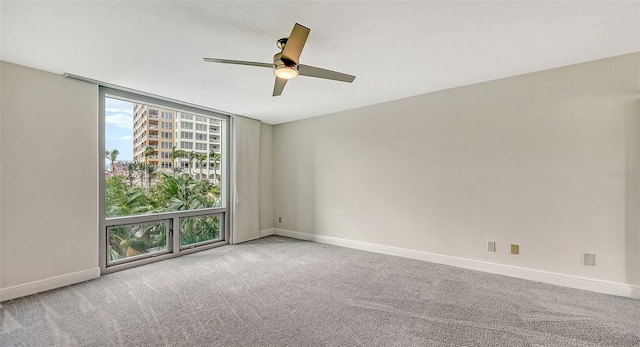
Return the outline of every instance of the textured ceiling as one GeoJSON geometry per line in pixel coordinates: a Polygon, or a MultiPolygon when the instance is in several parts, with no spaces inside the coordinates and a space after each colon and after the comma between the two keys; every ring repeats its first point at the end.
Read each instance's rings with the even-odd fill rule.
{"type": "Polygon", "coordinates": [[[58,73],[68,72],[118,85],[258,119],[275,124],[339,111],[449,88],[639,51],[640,47],[640,3],[635,2],[336,2],[56,2],[0,2],[1,18],[1,60],[58,73]],[[353,84],[301,77],[289,82],[281,97],[271,97],[274,77],[270,69],[241,66],[203,63],[203,57],[271,62],[279,38],[288,36],[296,21],[312,30],[300,59],[301,63],[357,75],[353,84]]]}

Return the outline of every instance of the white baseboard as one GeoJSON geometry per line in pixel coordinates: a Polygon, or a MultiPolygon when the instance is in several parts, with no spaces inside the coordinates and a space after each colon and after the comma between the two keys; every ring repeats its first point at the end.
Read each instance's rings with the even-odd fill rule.
{"type": "Polygon", "coordinates": [[[420,260],[490,273],[502,275],[561,286],[626,297],[640,299],[640,287],[625,284],[569,275],[504,265],[419,251],[395,247],[338,238],[312,234],[282,229],[275,229],[275,235],[328,244],[367,251],[384,254],[420,260]]]}
{"type": "Polygon", "coordinates": [[[260,230],[259,233],[259,237],[263,237],[270,236],[275,234],[275,229],[273,228],[271,228],[269,229],[260,230]]]}
{"type": "Polygon", "coordinates": [[[41,280],[0,289],[0,302],[17,298],[37,293],[62,287],[81,282],[100,277],[100,268],[96,267],[91,269],[63,275],[49,278],[41,280]]]}

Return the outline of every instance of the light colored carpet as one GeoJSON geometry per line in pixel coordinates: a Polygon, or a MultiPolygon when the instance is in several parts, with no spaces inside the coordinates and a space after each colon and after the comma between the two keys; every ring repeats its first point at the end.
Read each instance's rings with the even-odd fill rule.
{"type": "Polygon", "coordinates": [[[2,303],[0,318],[0,346],[493,346],[588,346],[593,345],[640,346],[640,301],[555,286],[413,260],[274,236],[239,245],[227,246],[112,274],[80,284],[2,303]]]}

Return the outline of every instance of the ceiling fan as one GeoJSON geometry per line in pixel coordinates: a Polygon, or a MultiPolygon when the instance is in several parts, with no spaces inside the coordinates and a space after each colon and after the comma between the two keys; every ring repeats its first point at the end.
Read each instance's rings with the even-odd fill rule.
{"type": "Polygon", "coordinates": [[[281,51],[273,56],[273,63],[267,63],[208,58],[203,58],[205,62],[232,64],[265,67],[272,68],[276,77],[275,83],[273,91],[273,96],[280,96],[288,80],[295,78],[299,75],[326,79],[351,83],[355,78],[355,76],[311,66],[299,64],[299,58],[308,36],[311,30],[297,23],[296,22],[289,37],[279,39],[276,44],[281,51]]]}

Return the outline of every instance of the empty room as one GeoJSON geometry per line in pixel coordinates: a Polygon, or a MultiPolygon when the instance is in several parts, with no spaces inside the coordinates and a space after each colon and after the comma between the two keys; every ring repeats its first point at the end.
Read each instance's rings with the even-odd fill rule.
{"type": "Polygon", "coordinates": [[[640,2],[629,1],[0,1],[0,346],[640,346],[640,2]]]}

